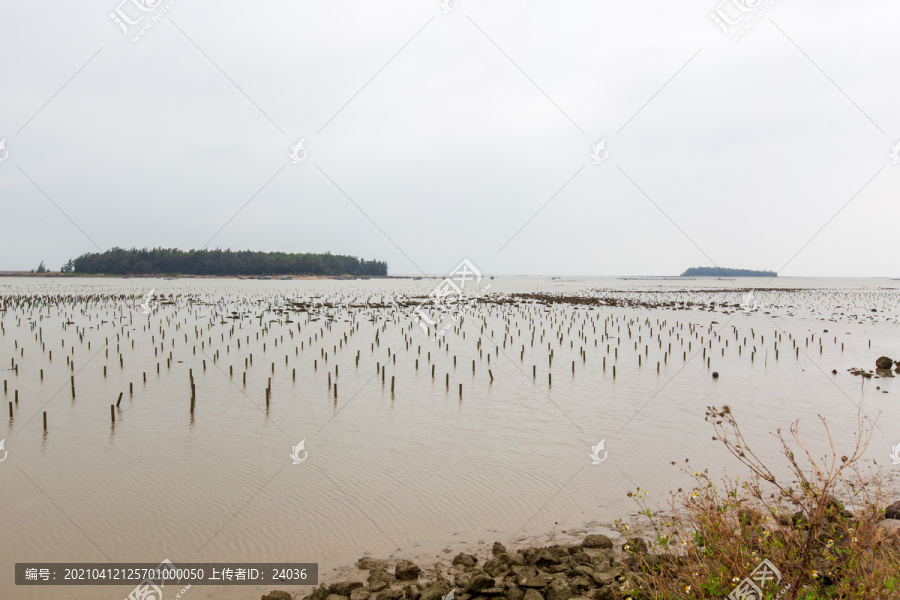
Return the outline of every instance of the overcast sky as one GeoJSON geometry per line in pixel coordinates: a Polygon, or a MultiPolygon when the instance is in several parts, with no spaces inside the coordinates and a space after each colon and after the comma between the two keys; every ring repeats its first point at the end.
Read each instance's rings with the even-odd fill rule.
{"type": "Polygon", "coordinates": [[[220,248],[338,253],[387,260],[391,274],[448,273],[464,258],[493,274],[674,275],[693,265],[770,269],[792,276],[896,276],[900,169],[888,155],[900,139],[898,3],[779,0],[766,9],[758,0],[612,1],[449,0],[446,14],[437,0],[379,2],[271,0],[263,3],[179,0],[166,11],[166,2],[133,0],[60,3],[0,1],[0,158],[0,269],[32,269],[42,260],[56,270],[69,258],[114,247],[220,248]],[[303,138],[305,159],[294,165],[288,153],[303,138]],[[109,15],[117,10],[131,21],[127,36],[109,15]],[[709,15],[717,10],[731,25],[727,36],[709,15]],[[161,11],[165,11],[137,42],[131,39],[161,11]],[[595,165],[591,148],[605,139],[605,149],[595,165]]]}

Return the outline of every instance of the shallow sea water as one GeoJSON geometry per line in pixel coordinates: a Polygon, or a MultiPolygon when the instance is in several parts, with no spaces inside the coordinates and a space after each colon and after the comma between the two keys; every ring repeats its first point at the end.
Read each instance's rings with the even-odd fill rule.
{"type": "MultiPolygon", "coordinates": [[[[15,415],[0,434],[9,456],[0,466],[3,517],[0,521],[0,598],[118,599],[126,596],[131,587],[16,587],[11,576],[15,562],[318,562],[321,580],[364,555],[421,559],[501,541],[508,545],[607,526],[637,509],[625,493],[639,486],[664,507],[669,491],[691,482],[669,463],[690,458],[693,466],[737,473],[735,460],[715,441],[704,417],[707,406],[729,404],[758,453],[776,458],[779,446],[769,433],[798,419],[814,451],[828,449],[816,415],[826,417],[838,448],[851,448],[858,411],[877,421],[866,460],[876,459],[899,491],[889,452],[900,440],[900,391],[893,378],[861,379],[846,372],[851,367],[873,368],[878,355],[900,357],[900,281],[873,279],[681,279],[497,277],[483,298],[436,342],[414,322],[415,306],[441,281],[437,279],[311,281],[0,278],[0,364],[7,387],[3,410],[13,401],[15,415]],[[139,307],[152,287],[163,299],[148,316],[139,307]],[[289,453],[303,439],[308,456],[295,466],[289,453]],[[592,465],[591,448],[603,439],[605,461],[592,465]],[[521,293],[565,297],[568,303],[524,299],[521,293]],[[738,308],[752,289],[757,311],[738,308]],[[190,415],[190,372],[197,401],[190,415]],[[114,426],[109,413],[122,392],[114,426]],[[599,297],[619,306],[588,304],[599,297]]],[[[193,587],[189,598],[253,599],[270,590],[256,587],[193,587]]]]}

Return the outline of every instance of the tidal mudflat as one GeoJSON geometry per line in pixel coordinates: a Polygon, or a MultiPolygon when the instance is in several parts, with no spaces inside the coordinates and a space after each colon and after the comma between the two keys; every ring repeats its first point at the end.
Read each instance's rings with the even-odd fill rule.
{"type": "MultiPolygon", "coordinates": [[[[686,458],[719,471],[734,465],[733,458],[714,442],[703,419],[707,406],[729,404],[761,453],[778,451],[769,431],[826,416],[840,442],[852,436],[859,412],[877,422],[868,456],[895,475],[889,454],[900,441],[900,405],[892,371],[874,367],[879,356],[899,357],[900,282],[888,280],[657,280],[653,279],[497,277],[489,289],[442,327],[423,328],[416,311],[440,280],[373,280],[341,281],[0,279],[0,352],[3,362],[6,460],[0,465],[4,508],[0,567],[10,573],[15,562],[213,562],[318,562],[323,582],[364,555],[415,560],[488,548],[498,540],[511,549],[537,541],[611,532],[612,522],[636,512],[625,492],[640,486],[659,499],[684,483],[671,461],[686,458]]],[[[68,599],[122,598],[129,589],[116,587],[61,587],[68,599]]],[[[193,587],[190,597],[255,598],[269,589],[193,587]]],[[[4,577],[0,596],[40,599],[42,588],[18,587],[4,577]]]]}

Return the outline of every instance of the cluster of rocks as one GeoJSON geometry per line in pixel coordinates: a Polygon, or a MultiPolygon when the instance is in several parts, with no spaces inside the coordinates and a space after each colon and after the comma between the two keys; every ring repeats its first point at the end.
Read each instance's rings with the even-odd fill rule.
{"type": "MultiPolygon", "coordinates": [[[[867,379],[871,378],[888,377],[894,377],[890,369],[896,364],[896,371],[900,373],[900,363],[886,356],[881,356],[876,361],[876,369],[875,371],[854,367],[846,370],[851,374],[855,376],[860,376],[867,379]]],[[[836,369],[831,372],[837,374],[836,369]]]]}
{"type": "MultiPolygon", "coordinates": [[[[642,565],[657,567],[665,558],[648,551],[646,543],[640,538],[629,539],[618,549],[614,549],[612,540],[604,535],[587,535],[580,544],[567,546],[557,545],[531,548],[510,552],[499,542],[494,543],[490,557],[481,562],[476,555],[461,553],[454,557],[451,566],[445,569],[439,565],[425,571],[409,560],[397,560],[393,564],[369,557],[357,560],[357,569],[367,574],[356,580],[346,580],[320,586],[303,600],[611,600],[631,592],[643,584],[642,565]]],[[[885,508],[885,518],[878,523],[883,542],[900,549],[900,500],[885,508]]],[[[809,527],[799,512],[792,517],[785,517],[782,524],[802,529],[809,527]]],[[[274,591],[262,596],[262,600],[293,600],[293,596],[285,591],[274,591]]],[[[829,521],[836,519],[838,514],[850,519],[854,516],[835,500],[834,515],[827,516],[829,521]]]]}
{"type": "MultiPolygon", "coordinates": [[[[499,541],[493,545],[491,556],[482,562],[474,555],[461,553],[454,557],[451,566],[445,570],[438,566],[424,574],[416,564],[406,560],[395,561],[392,573],[388,563],[367,557],[357,561],[357,568],[368,573],[364,581],[342,581],[319,587],[304,600],[443,600],[453,591],[452,600],[592,600],[611,600],[616,597],[614,590],[631,587],[622,574],[631,566],[637,566],[641,556],[646,560],[656,558],[646,552],[645,543],[640,539],[629,540],[624,546],[626,552],[614,549],[612,540],[604,535],[595,534],[586,536],[581,544],[568,546],[554,545],[509,552],[499,541]]],[[[277,591],[264,596],[262,600],[292,600],[286,592],[277,591]]]]}

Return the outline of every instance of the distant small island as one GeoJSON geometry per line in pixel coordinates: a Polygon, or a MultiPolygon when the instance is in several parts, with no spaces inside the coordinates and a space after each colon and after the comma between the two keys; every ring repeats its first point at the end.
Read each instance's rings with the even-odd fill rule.
{"type": "Polygon", "coordinates": [[[63,273],[86,274],[149,275],[198,275],[221,276],[256,275],[387,276],[387,262],[361,259],[353,256],[334,255],[329,252],[323,254],[219,250],[185,250],[160,248],[148,249],[130,249],[115,248],[101,253],[87,253],[67,262],[61,269],[63,273]]]}
{"type": "Polygon", "coordinates": [[[681,277],[701,277],[699,276],[711,277],[715,276],[722,277],[777,277],[777,273],[773,271],[754,270],[710,267],[694,267],[688,269],[681,274],[681,277]]]}

